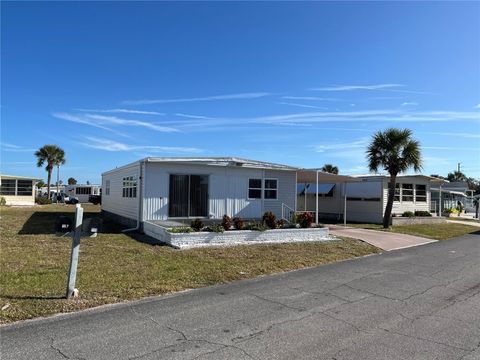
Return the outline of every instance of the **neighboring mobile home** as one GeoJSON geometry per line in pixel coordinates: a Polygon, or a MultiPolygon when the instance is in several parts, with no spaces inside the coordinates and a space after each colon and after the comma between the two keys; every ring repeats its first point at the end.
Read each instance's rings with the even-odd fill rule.
{"type": "Polygon", "coordinates": [[[140,226],[143,221],[158,220],[202,218],[221,219],[225,213],[231,217],[239,216],[245,219],[260,219],[265,211],[272,211],[279,219],[282,214],[282,204],[294,209],[296,205],[296,167],[231,157],[215,157],[209,158],[199,157],[197,158],[146,158],[106,172],[102,174],[102,211],[122,223],[131,226],[140,226]]]}
{"type": "Polygon", "coordinates": [[[83,184],[76,184],[74,185],[66,185],[65,192],[70,196],[76,197],[80,203],[85,203],[89,202],[89,195],[101,195],[101,185],[83,184]]]}
{"type": "MultiPolygon", "coordinates": [[[[387,201],[389,176],[377,175],[354,176],[361,182],[346,183],[345,187],[338,183],[324,184],[318,184],[318,208],[320,219],[335,220],[343,219],[345,207],[347,210],[346,221],[357,222],[382,223],[387,201]],[[346,205],[345,202],[345,190],[346,188],[346,205]]],[[[444,182],[443,180],[423,175],[398,175],[396,183],[396,190],[392,212],[392,216],[401,215],[406,211],[432,211],[431,200],[431,185],[444,182]]],[[[297,188],[297,210],[314,212],[317,195],[317,189],[315,184],[306,184],[298,183],[297,188]]]]}
{"type": "Polygon", "coordinates": [[[34,189],[36,184],[40,179],[28,177],[8,175],[0,175],[0,197],[4,198],[7,205],[25,205],[30,206],[35,204],[35,193],[34,189]]]}

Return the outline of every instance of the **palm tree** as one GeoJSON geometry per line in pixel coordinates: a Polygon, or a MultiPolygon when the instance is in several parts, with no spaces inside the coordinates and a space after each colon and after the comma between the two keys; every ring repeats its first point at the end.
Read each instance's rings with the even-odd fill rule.
{"type": "Polygon", "coordinates": [[[55,145],[45,145],[35,152],[35,156],[37,157],[37,166],[41,167],[46,164],[45,168],[48,174],[47,183],[47,194],[48,198],[50,195],[51,177],[54,166],[58,166],[66,163],[64,150],[59,147],[55,145]]]}
{"type": "Polygon", "coordinates": [[[384,131],[379,131],[373,135],[372,140],[367,150],[367,158],[370,171],[377,172],[381,166],[390,174],[390,178],[388,186],[388,198],[383,220],[383,228],[389,228],[391,213],[393,205],[396,182],[396,178],[399,173],[404,172],[412,166],[415,172],[421,171],[422,163],[420,144],[417,140],[412,139],[412,131],[408,129],[402,129],[391,128],[384,131]]]}
{"type": "Polygon", "coordinates": [[[339,171],[338,167],[331,164],[325,164],[321,169],[321,171],[328,173],[335,174],[337,175],[339,172],[339,171]]]}

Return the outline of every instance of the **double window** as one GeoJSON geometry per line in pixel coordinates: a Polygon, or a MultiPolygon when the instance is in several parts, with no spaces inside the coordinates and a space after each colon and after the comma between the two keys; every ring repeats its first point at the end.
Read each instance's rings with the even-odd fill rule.
{"type": "Polygon", "coordinates": [[[75,190],[75,194],[78,195],[90,195],[92,190],[91,187],[77,187],[75,190]]]}
{"type": "Polygon", "coordinates": [[[19,180],[11,179],[2,179],[0,189],[0,195],[27,196],[31,196],[33,193],[33,184],[32,180],[25,180],[17,179],[19,180]]]}
{"type": "Polygon", "coordinates": [[[397,183],[395,189],[394,201],[401,202],[399,201],[406,202],[427,202],[427,190],[425,184],[405,184],[397,183]]]}
{"type": "Polygon", "coordinates": [[[264,179],[262,182],[262,179],[249,179],[248,186],[248,199],[261,199],[263,194],[263,198],[269,200],[273,200],[277,199],[278,195],[278,179],[264,179]]]}
{"type": "Polygon", "coordinates": [[[137,196],[137,177],[135,176],[131,176],[127,177],[123,177],[122,193],[122,197],[131,198],[136,198],[137,196]]]}

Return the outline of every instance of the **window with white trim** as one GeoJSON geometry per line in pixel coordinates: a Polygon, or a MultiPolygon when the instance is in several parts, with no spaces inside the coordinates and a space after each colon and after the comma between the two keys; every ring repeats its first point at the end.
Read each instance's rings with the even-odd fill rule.
{"type": "Polygon", "coordinates": [[[276,179],[265,179],[264,182],[264,199],[272,200],[276,200],[277,199],[278,185],[278,180],[276,179]]]}
{"type": "Polygon", "coordinates": [[[426,185],[416,184],[415,189],[415,201],[418,202],[427,202],[427,196],[426,189],[426,185]]]}
{"type": "Polygon", "coordinates": [[[395,187],[394,196],[394,201],[400,202],[401,190],[401,184],[397,183],[396,183],[395,187]]]}
{"type": "Polygon", "coordinates": [[[78,195],[91,195],[91,187],[76,187],[75,190],[75,194],[78,195]]]}
{"type": "Polygon", "coordinates": [[[132,198],[136,198],[137,196],[137,177],[135,176],[131,176],[127,177],[123,177],[122,193],[122,197],[132,198]]]}
{"type": "Polygon", "coordinates": [[[262,195],[262,180],[260,179],[249,179],[248,188],[248,199],[261,199],[262,195]]]}
{"type": "Polygon", "coordinates": [[[20,196],[31,196],[33,192],[33,185],[32,180],[19,180],[21,179],[17,180],[17,195],[20,196]]]}
{"type": "Polygon", "coordinates": [[[110,180],[106,180],[105,183],[105,195],[110,195],[110,180]]]}
{"type": "Polygon", "coordinates": [[[16,180],[14,179],[2,179],[1,182],[0,191],[0,195],[16,195],[16,180]]]}
{"type": "Polygon", "coordinates": [[[413,184],[402,184],[402,202],[413,202],[414,200],[414,191],[413,184]]]}

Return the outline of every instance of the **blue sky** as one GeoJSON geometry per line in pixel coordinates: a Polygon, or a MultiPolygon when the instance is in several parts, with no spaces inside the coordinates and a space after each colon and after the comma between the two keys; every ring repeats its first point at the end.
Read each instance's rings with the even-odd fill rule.
{"type": "Polygon", "coordinates": [[[1,172],[46,178],[44,170],[36,168],[33,152],[43,144],[56,143],[66,151],[67,164],[60,170],[63,181],[71,176],[82,182],[99,182],[102,172],[146,156],[236,156],[306,167],[319,167],[326,163],[336,164],[342,173],[366,173],[365,148],[373,132],[391,127],[410,128],[423,147],[424,173],[445,175],[461,162],[462,170],[469,176],[480,177],[480,2],[334,3],[243,3],[77,2],[1,2],[1,172]]]}

